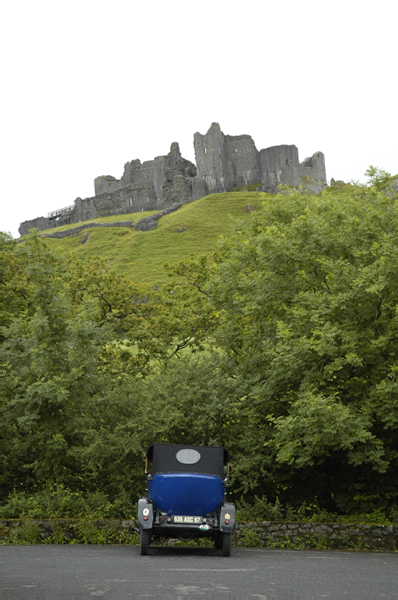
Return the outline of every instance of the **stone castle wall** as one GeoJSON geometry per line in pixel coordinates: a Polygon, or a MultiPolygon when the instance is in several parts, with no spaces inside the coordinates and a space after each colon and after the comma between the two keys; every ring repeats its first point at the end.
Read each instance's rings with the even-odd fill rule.
{"type": "Polygon", "coordinates": [[[154,160],[142,163],[137,159],[126,163],[121,180],[109,175],[97,177],[94,182],[95,196],[86,199],[77,198],[72,206],[60,216],[41,217],[21,223],[19,230],[21,236],[27,234],[33,227],[42,230],[110,215],[156,210],[162,210],[171,205],[185,203],[198,199],[212,193],[227,192],[243,186],[257,184],[260,189],[267,192],[278,192],[278,185],[300,186],[303,176],[326,183],[326,176],[324,155],[319,151],[299,164],[298,150],[296,146],[289,145],[276,146],[258,151],[250,135],[229,136],[223,134],[218,123],[213,123],[206,134],[194,133],[194,144],[196,166],[181,156],[178,143],[172,143],[168,156],[157,156],[154,160]]]}

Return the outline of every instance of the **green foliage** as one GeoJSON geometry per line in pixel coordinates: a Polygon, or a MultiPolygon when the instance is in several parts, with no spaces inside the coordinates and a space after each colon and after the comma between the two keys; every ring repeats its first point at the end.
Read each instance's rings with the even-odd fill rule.
{"type": "Polygon", "coordinates": [[[97,408],[102,415],[100,419],[96,418],[93,410],[91,422],[87,420],[84,446],[76,450],[80,455],[80,462],[85,465],[87,477],[101,478],[104,487],[113,497],[117,497],[117,490],[123,488],[131,491],[135,499],[146,491],[143,473],[145,450],[154,440],[161,442],[222,445],[228,438],[229,422],[224,416],[227,409],[223,401],[228,391],[228,386],[224,387],[224,379],[217,376],[216,368],[207,360],[203,360],[189,355],[166,364],[149,378],[122,382],[96,401],[97,408]]]}
{"type": "Polygon", "coordinates": [[[277,197],[254,192],[229,194],[200,200],[164,218],[155,232],[134,232],[135,240],[151,264],[147,243],[157,257],[153,265],[181,259],[175,267],[168,266],[169,282],[161,291],[129,280],[111,270],[105,260],[92,257],[85,262],[74,254],[60,255],[35,231],[18,246],[5,234],[0,241],[1,262],[2,340],[1,348],[5,462],[4,491],[10,495],[3,514],[37,516],[131,517],[137,498],[145,492],[143,468],[146,447],[153,442],[227,445],[233,458],[230,492],[248,518],[302,520],[360,514],[393,520],[397,510],[398,418],[397,347],[398,331],[398,207],[385,192],[389,175],[371,166],[368,186],[335,186],[316,196],[287,190],[277,197]],[[230,237],[222,238],[210,257],[211,243],[223,229],[228,212],[242,216],[230,237]],[[175,228],[182,222],[188,227],[189,241],[175,228]],[[203,224],[211,203],[215,222],[203,224]],[[196,245],[204,254],[188,255],[196,245]],[[259,210],[247,213],[248,201],[259,210]]]}
{"type": "Polygon", "coordinates": [[[5,366],[4,391],[7,404],[6,417],[8,428],[7,451],[11,472],[16,462],[23,461],[24,467],[40,482],[59,484],[69,481],[78,468],[69,452],[81,439],[81,405],[99,389],[97,365],[102,346],[109,337],[109,327],[97,327],[91,316],[95,309],[91,300],[84,300],[78,307],[73,307],[60,281],[47,286],[41,279],[50,278],[52,274],[47,271],[48,265],[36,264],[36,271],[33,275],[39,283],[30,293],[35,308],[30,308],[28,300],[26,309],[15,316],[8,328],[3,330],[4,340],[1,350],[2,361],[5,366]]]}
{"type": "Polygon", "coordinates": [[[277,203],[268,201],[249,223],[238,225],[232,237],[220,243],[213,272],[205,289],[222,315],[215,336],[216,343],[223,351],[222,364],[226,374],[237,382],[236,406],[241,416],[241,435],[232,449],[239,458],[240,489],[247,495],[248,480],[253,490],[288,498],[294,487],[296,501],[308,500],[316,495],[329,508],[352,511],[354,498],[363,487],[375,491],[384,488],[386,505],[396,500],[397,462],[397,371],[398,229],[397,205],[373,187],[358,192],[358,196],[327,191],[318,196],[295,193],[281,196],[277,203]]]}
{"type": "Polygon", "coordinates": [[[104,521],[94,521],[89,518],[85,519],[79,519],[73,523],[66,521],[51,521],[51,526],[52,532],[40,536],[40,529],[37,523],[26,521],[20,526],[12,528],[9,535],[3,537],[1,544],[21,545],[40,544],[124,544],[139,545],[139,534],[135,531],[130,532],[126,529],[120,529],[119,524],[114,524],[104,521]]]}
{"type": "Polygon", "coordinates": [[[99,491],[83,493],[78,491],[72,491],[60,485],[57,489],[46,488],[33,494],[29,494],[23,491],[11,493],[7,502],[0,509],[0,519],[28,518],[35,519],[44,518],[48,519],[59,518],[84,518],[82,517],[115,519],[122,518],[131,518],[135,516],[136,510],[136,505],[132,503],[131,498],[124,492],[119,493],[118,497],[111,502],[106,494],[99,491]]]}
{"type": "Polygon", "coordinates": [[[341,514],[329,512],[321,507],[315,502],[309,504],[305,502],[298,506],[292,506],[290,503],[282,504],[277,496],[275,502],[269,502],[267,498],[255,496],[251,502],[247,502],[241,499],[237,503],[237,521],[243,522],[258,521],[312,522],[313,523],[349,523],[394,524],[398,523],[398,512],[393,509],[388,512],[384,512],[380,510],[376,510],[369,513],[361,513],[341,514]]]}
{"type": "Polygon", "coordinates": [[[257,531],[256,525],[247,525],[242,531],[240,539],[245,547],[256,547],[260,546],[260,535],[257,531]]]}
{"type": "Polygon", "coordinates": [[[91,520],[87,519],[87,520],[80,521],[75,525],[74,530],[75,537],[74,540],[75,543],[92,544],[106,544],[108,537],[107,531],[103,528],[98,528],[91,520]]]}
{"type": "Polygon", "coordinates": [[[325,397],[308,392],[301,395],[300,399],[292,403],[290,415],[276,418],[276,434],[274,442],[278,452],[276,458],[278,462],[294,464],[298,467],[313,466],[317,458],[322,456],[334,449],[348,451],[348,464],[359,465],[363,463],[363,453],[367,452],[367,461],[374,464],[383,473],[387,468],[387,464],[383,459],[382,443],[373,436],[370,430],[370,418],[361,414],[357,415],[345,405],[337,401],[335,397],[325,397]]]}
{"type": "Polygon", "coordinates": [[[278,497],[276,499],[274,503],[268,501],[266,497],[259,498],[256,494],[250,504],[242,499],[238,502],[237,521],[248,521],[271,520],[277,521],[279,520],[283,520],[286,514],[286,510],[282,507],[278,497]]]}
{"type": "Polygon", "coordinates": [[[4,540],[8,543],[18,545],[32,545],[37,544],[41,542],[39,527],[36,523],[31,522],[27,521],[22,527],[18,527],[11,530],[10,537],[4,540]]]}
{"type": "MultiPolygon", "coordinates": [[[[156,375],[158,368],[168,371],[161,380],[177,376],[167,367],[167,360],[188,344],[194,350],[207,334],[205,313],[199,301],[194,309],[186,302],[187,325],[181,323],[181,310],[177,319],[175,306],[167,300],[161,303],[155,294],[109,271],[104,263],[95,258],[86,265],[70,257],[64,258],[51,251],[46,241],[32,233],[22,247],[7,250],[4,274],[4,287],[9,309],[9,322],[3,333],[1,352],[5,374],[3,381],[6,426],[6,487],[10,491],[24,481],[24,489],[65,485],[71,489],[94,490],[99,484],[116,498],[126,489],[133,488],[135,499],[140,492],[142,477],[142,462],[146,446],[151,442],[153,414],[145,408],[145,402],[157,403],[156,412],[163,411],[149,390],[164,387],[156,375]],[[155,378],[150,386],[144,385],[144,378],[153,373],[155,378]],[[197,325],[193,328],[191,316],[194,312],[197,325]]],[[[162,390],[158,395],[168,402],[162,390]]]]}
{"type": "Polygon", "coordinates": [[[44,544],[54,544],[59,545],[72,543],[73,539],[73,526],[69,522],[65,521],[57,522],[53,521],[51,525],[52,530],[52,534],[48,535],[42,540],[44,544]]]}
{"type": "Polygon", "coordinates": [[[370,166],[366,171],[365,174],[368,180],[368,185],[374,186],[378,189],[381,189],[386,186],[389,182],[391,178],[391,174],[377,167],[370,166]]]}

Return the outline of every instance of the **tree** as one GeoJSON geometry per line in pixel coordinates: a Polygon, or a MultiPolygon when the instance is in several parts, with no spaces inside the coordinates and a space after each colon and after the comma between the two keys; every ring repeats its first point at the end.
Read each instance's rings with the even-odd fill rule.
{"type": "Polygon", "coordinates": [[[152,370],[154,365],[170,358],[188,346],[192,349],[201,349],[204,339],[208,344],[208,336],[213,326],[213,316],[208,301],[204,301],[199,291],[189,291],[181,285],[170,286],[161,291],[152,289],[146,284],[138,284],[114,272],[105,261],[95,256],[85,262],[70,254],[62,254],[52,251],[46,239],[41,238],[37,230],[33,230],[25,239],[24,243],[18,245],[6,243],[2,246],[2,259],[1,288],[7,309],[3,315],[3,324],[7,324],[15,317],[23,312],[30,315],[34,313],[39,299],[38,294],[46,295],[46,291],[61,286],[71,303],[73,310],[77,310],[81,302],[89,298],[95,301],[92,306],[92,317],[100,327],[111,322],[115,334],[114,339],[104,349],[102,355],[102,369],[116,375],[121,374],[147,376],[152,370]]]}
{"type": "MultiPolygon", "coordinates": [[[[163,435],[171,435],[187,421],[192,425],[192,406],[186,406],[177,420],[168,417],[176,411],[175,405],[166,410],[160,405],[176,403],[168,382],[173,373],[172,362],[184,347],[198,348],[208,331],[206,314],[208,302],[171,288],[160,294],[117,275],[98,257],[85,262],[52,251],[47,241],[34,232],[20,245],[11,244],[7,238],[3,246],[2,291],[5,305],[1,357],[4,370],[3,387],[5,402],[7,474],[6,488],[25,487],[65,484],[74,489],[95,489],[98,485],[114,494],[125,485],[131,490],[138,483],[136,469],[130,467],[143,452],[143,447],[158,430],[154,425],[161,422],[163,435]],[[151,377],[148,389],[143,383],[146,377],[151,377]],[[148,390],[157,388],[157,400],[148,390]],[[168,393],[160,392],[162,384],[168,393]]],[[[180,389],[182,384],[174,380],[173,389],[180,389]]],[[[195,389],[203,387],[202,379],[198,379],[195,389]]],[[[193,429],[186,424],[186,431],[193,429]]]]}
{"type": "Polygon", "coordinates": [[[89,411],[93,411],[92,418],[100,419],[93,398],[98,401],[104,394],[115,371],[132,372],[136,375],[146,374],[151,355],[148,351],[150,332],[145,343],[143,331],[147,329],[142,323],[147,315],[150,320],[157,307],[148,307],[137,287],[109,273],[104,264],[94,259],[87,265],[51,251],[47,241],[34,232],[21,245],[6,243],[2,247],[2,293],[5,304],[2,333],[1,360],[4,373],[2,384],[5,402],[6,438],[6,487],[11,488],[22,483],[26,487],[37,485],[65,484],[77,487],[84,485],[82,478],[82,465],[75,450],[84,444],[86,419],[89,411]],[[140,351],[121,353],[121,337],[129,334],[130,330],[134,331],[135,343],[146,345],[140,356],[140,351]]]}
{"type": "Polygon", "coordinates": [[[253,467],[252,488],[269,492],[272,487],[289,499],[319,497],[330,508],[350,509],[355,504],[390,503],[397,493],[398,363],[398,222],[397,205],[374,186],[370,188],[354,188],[352,193],[326,191],[317,197],[295,192],[266,200],[262,210],[247,224],[238,225],[232,237],[219,245],[213,274],[206,288],[223,317],[215,339],[224,352],[222,361],[226,373],[237,382],[239,408],[242,422],[240,452],[253,467]]]}
{"type": "Polygon", "coordinates": [[[3,389],[6,402],[5,414],[6,422],[6,451],[8,467],[9,486],[22,480],[31,484],[33,479],[41,485],[76,485],[81,467],[74,459],[71,450],[82,443],[81,423],[85,413],[87,400],[100,392],[104,384],[98,374],[98,362],[103,345],[109,339],[110,331],[109,327],[98,328],[91,318],[92,302],[83,302],[77,310],[73,310],[66,295],[59,291],[51,293],[46,289],[46,302],[38,306],[33,316],[22,315],[14,319],[9,327],[3,331],[5,339],[1,349],[1,357],[5,370],[3,389]]]}
{"type": "Polygon", "coordinates": [[[373,186],[379,190],[385,188],[389,183],[391,179],[391,174],[377,167],[371,166],[366,170],[365,174],[368,180],[368,186],[373,186]]]}
{"type": "Polygon", "coordinates": [[[180,359],[175,357],[160,367],[158,371],[146,378],[127,378],[118,384],[111,383],[107,389],[86,403],[84,426],[84,441],[73,451],[82,468],[81,473],[85,480],[114,496],[122,489],[128,490],[129,496],[138,498],[145,491],[144,469],[146,448],[155,442],[207,445],[226,445],[232,436],[234,421],[229,410],[228,383],[208,356],[186,355],[180,359]]]}

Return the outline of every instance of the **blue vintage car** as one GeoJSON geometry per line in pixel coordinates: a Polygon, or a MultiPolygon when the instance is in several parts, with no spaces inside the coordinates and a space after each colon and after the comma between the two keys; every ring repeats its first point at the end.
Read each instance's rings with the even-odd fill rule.
{"type": "Polygon", "coordinates": [[[150,542],[153,538],[170,537],[185,540],[201,537],[212,538],[216,548],[221,550],[222,556],[230,556],[232,535],[235,525],[235,505],[226,501],[226,486],[229,480],[229,452],[223,447],[164,444],[154,443],[147,449],[146,458],[147,496],[138,501],[138,522],[140,533],[140,550],[142,555],[148,555],[150,542]]]}

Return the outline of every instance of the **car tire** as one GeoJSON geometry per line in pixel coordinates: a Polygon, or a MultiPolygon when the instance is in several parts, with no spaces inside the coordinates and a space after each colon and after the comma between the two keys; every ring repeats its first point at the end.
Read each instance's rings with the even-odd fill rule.
{"type": "Polygon", "coordinates": [[[140,532],[140,554],[143,555],[148,555],[149,551],[149,547],[151,536],[151,530],[147,529],[141,529],[140,532]]]}
{"type": "Polygon", "coordinates": [[[214,543],[214,545],[216,550],[221,550],[222,548],[222,533],[221,533],[215,538],[214,543]]]}
{"type": "Polygon", "coordinates": [[[231,533],[223,533],[222,536],[222,547],[221,549],[223,558],[224,557],[228,557],[231,555],[232,535],[231,533]]]}

